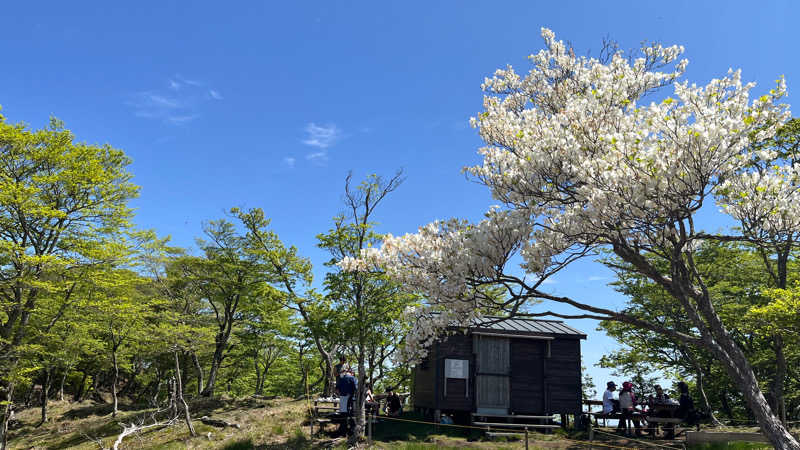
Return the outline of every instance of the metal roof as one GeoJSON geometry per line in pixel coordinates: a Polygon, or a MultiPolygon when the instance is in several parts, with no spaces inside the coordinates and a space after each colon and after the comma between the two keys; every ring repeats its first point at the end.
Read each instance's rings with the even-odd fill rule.
{"type": "Polygon", "coordinates": [[[567,325],[561,321],[523,318],[512,318],[492,317],[491,316],[473,320],[472,324],[467,328],[471,331],[481,331],[508,334],[555,336],[570,336],[582,339],[586,339],[586,334],[578,330],[567,325]]]}

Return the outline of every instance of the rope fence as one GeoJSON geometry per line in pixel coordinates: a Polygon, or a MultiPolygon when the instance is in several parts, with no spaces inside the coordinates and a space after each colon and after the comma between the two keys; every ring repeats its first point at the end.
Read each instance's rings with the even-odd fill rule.
{"type": "MultiPolygon", "coordinates": [[[[436,428],[441,427],[476,430],[484,432],[507,432],[521,435],[525,435],[526,447],[527,448],[528,431],[526,428],[523,433],[519,428],[512,428],[497,426],[483,426],[452,424],[446,424],[413,419],[408,419],[386,416],[379,416],[382,421],[384,420],[407,423],[412,423],[426,425],[436,428]]],[[[643,447],[632,447],[630,444],[622,446],[604,442],[600,442],[593,439],[589,441],[575,439],[564,437],[559,437],[560,440],[592,447],[598,447],[614,449],[647,448],[651,448],[680,449],[685,448],[683,445],[675,446],[645,441],[626,437],[627,441],[639,443],[643,447]]],[[[593,432],[611,437],[615,439],[620,439],[619,435],[603,432],[594,428],[593,432]]],[[[370,444],[371,446],[371,428],[373,421],[377,416],[367,416],[369,429],[370,444]]]]}

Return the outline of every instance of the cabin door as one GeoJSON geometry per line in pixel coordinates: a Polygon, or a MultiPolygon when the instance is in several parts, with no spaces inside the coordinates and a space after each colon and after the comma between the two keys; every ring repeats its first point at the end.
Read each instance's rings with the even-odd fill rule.
{"type": "Polygon", "coordinates": [[[510,347],[508,338],[499,338],[477,335],[475,339],[476,355],[476,412],[486,414],[508,414],[510,402],[510,347]]]}

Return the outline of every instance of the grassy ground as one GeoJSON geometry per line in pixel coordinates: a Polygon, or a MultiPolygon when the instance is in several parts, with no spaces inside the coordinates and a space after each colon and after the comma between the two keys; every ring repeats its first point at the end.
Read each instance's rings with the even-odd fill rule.
{"type": "MultiPolygon", "coordinates": [[[[305,402],[287,399],[263,400],[213,400],[196,401],[190,406],[195,419],[205,415],[241,425],[241,429],[212,427],[195,420],[194,425],[199,437],[191,438],[185,425],[182,421],[170,427],[149,429],[125,439],[123,448],[182,449],[237,449],[258,448],[262,449],[311,448],[308,444],[308,428],[303,429],[305,402]]],[[[16,449],[97,449],[102,446],[109,448],[122,430],[122,425],[147,415],[148,411],[124,408],[115,419],[110,416],[110,405],[96,405],[87,401],[81,404],[53,402],[50,413],[52,420],[39,426],[39,410],[35,408],[18,412],[17,417],[22,426],[13,430],[11,434],[10,447],[16,449]]]]}
{"type": "MultiPolygon", "coordinates": [[[[199,436],[191,438],[183,421],[165,428],[153,428],[127,438],[122,447],[128,449],[207,449],[246,450],[347,448],[343,439],[334,439],[323,433],[310,439],[308,422],[306,418],[306,402],[289,399],[260,400],[252,399],[235,400],[206,399],[190,404],[195,419],[205,415],[241,425],[241,429],[212,427],[195,420],[194,425],[199,436]]],[[[122,425],[148,414],[148,410],[139,410],[125,405],[115,419],[110,416],[110,406],[88,402],[80,403],[52,402],[50,410],[51,420],[39,426],[39,410],[35,408],[20,411],[17,416],[21,425],[12,430],[10,444],[11,449],[90,449],[109,448],[122,430],[122,425]]],[[[525,448],[523,439],[511,438],[486,441],[481,431],[465,428],[440,426],[382,418],[373,428],[374,448],[407,450],[466,449],[518,450],[525,448]]],[[[585,434],[557,431],[551,434],[530,433],[529,444],[530,449],[574,449],[587,448],[585,434]]],[[[596,448],[657,448],[613,436],[598,436],[596,448]]],[[[769,448],[759,444],[735,443],[726,445],[701,448],[708,450],[769,448]]],[[[402,419],[415,421],[423,419],[413,414],[405,414],[402,419]]],[[[656,444],[668,444],[664,441],[650,441],[656,444]]]]}
{"type": "MultiPolygon", "coordinates": [[[[128,449],[208,449],[245,450],[347,448],[344,439],[335,439],[323,433],[310,440],[305,401],[286,399],[262,400],[228,400],[210,399],[192,403],[191,408],[195,419],[205,415],[241,425],[241,429],[213,427],[194,421],[198,437],[191,438],[183,421],[169,427],[149,429],[125,439],[122,447],[128,449]]],[[[80,403],[52,402],[48,412],[52,420],[40,425],[38,407],[20,411],[17,415],[20,425],[12,430],[10,444],[11,449],[96,449],[110,447],[122,429],[122,425],[147,415],[148,411],[124,406],[116,418],[110,416],[110,406],[88,402],[80,403]]],[[[508,449],[524,449],[524,441],[518,439],[485,441],[480,431],[449,427],[436,428],[431,425],[382,419],[373,429],[374,448],[415,450],[467,448],[508,449]]],[[[582,448],[562,439],[560,434],[543,435],[531,434],[530,448],[582,448]]],[[[412,414],[406,414],[403,419],[422,419],[412,414]]],[[[333,426],[328,425],[328,431],[333,431],[333,426]]]]}

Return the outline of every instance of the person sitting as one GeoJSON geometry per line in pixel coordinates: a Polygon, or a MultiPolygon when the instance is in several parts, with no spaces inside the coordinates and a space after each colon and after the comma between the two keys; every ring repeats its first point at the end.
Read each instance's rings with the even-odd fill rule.
{"type": "Polygon", "coordinates": [[[375,399],[371,389],[371,383],[365,383],[365,390],[366,388],[365,397],[365,409],[367,414],[379,415],[379,403],[375,399]]]}
{"type": "Polygon", "coordinates": [[[399,417],[402,413],[402,402],[398,394],[391,387],[387,389],[386,410],[387,415],[391,417],[399,417]]]}
{"type": "Polygon", "coordinates": [[[611,414],[615,412],[619,412],[619,401],[615,399],[613,393],[616,389],[616,385],[612,380],[607,383],[607,389],[604,393],[603,398],[603,414],[606,415],[611,414]]]}
{"type": "MultiPolygon", "coordinates": [[[[654,385],[655,395],[651,395],[648,400],[648,417],[672,417],[672,410],[664,407],[666,405],[675,404],[664,391],[660,385],[654,385]]],[[[649,425],[648,433],[652,435],[656,435],[658,431],[658,423],[654,422],[649,425]]],[[[664,428],[669,434],[674,432],[674,424],[665,424],[664,428]]]]}
{"type": "Polygon", "coordinates": [[[619,395],[619,406],[622,417],[618,423],[617,431],[629,434],[628,427],[628,421],[633,422],[635,428],[636,436],[641,436],[641,431],[638,418],[633,417],[635,411],[636,401],[632,383],[626,381],[623,384],[622,390],[619,395]]]}
{"type": "Polygon", "coordinates": [[[687,383],[680,381],[677,385],[680,394],[679,401],[679,406],[675,413],[675,417],[679,417],[686,423],[693,426],[699,422],[699,414],[695,408],[694,402],[689,393],[689,388],[687,383]]]}

